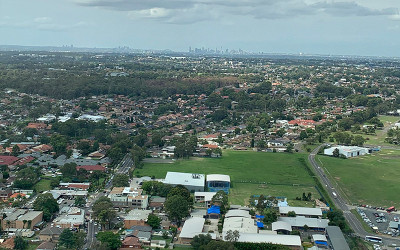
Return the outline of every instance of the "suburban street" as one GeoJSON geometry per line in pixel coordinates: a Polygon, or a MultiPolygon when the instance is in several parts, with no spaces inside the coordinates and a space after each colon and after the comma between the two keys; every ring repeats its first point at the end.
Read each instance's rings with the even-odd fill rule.
{"type": "MultiPolygon", "coordinates": [[[[355,234],[362,238],[366,238],[364,237],[372,234],[366,232],[363,227],[361,223],[354,214],[350,213],[350,207],[342,196],[341,192],[337,191],[334,186],[326,175],[323,169],[320,165],[316,162],[315,157],[319,150],[324,144],[316,148],[309,154],[308,159],[318,176],[320,180],[322,185],[324,185],[331,199],[335,203],[336,207],[343,211],[344,216],[355,234]],[[336,198],[334,197],[333,192],[336,194],[336,198]]],[[[377,236],[382,238],[385,245],[392,246],[397,245],[395,246],[400,246],[400,239],[396,238],[388,237],[389,236],[375,234],[374,236],[377,236]]]]}
{"type": "MultiPolygon", "coordinates": [[[[112,174],[108,181],[105,185],[104,190],[100,190],[96,193],[92,194],[92,197],[88,199],[87,205],[88,205],[85,209],[85,213],[89,214],[93,213],[92,208],[94,202],[101,197],[108,195],[108,190],[110,190],[112,186],[112,180],[116,174],[128,174],[131,167],[133,167],[134,163],[128,152],[117,166],[115,170],[115,174],[112,174]]],[[[97,225],[98,224],[94,222],[92,216],[87,223],[87,236],[85,245],[83,249],[90,249],[92,245],[96,242],[96,234],[99,230],[97,225]]]]}

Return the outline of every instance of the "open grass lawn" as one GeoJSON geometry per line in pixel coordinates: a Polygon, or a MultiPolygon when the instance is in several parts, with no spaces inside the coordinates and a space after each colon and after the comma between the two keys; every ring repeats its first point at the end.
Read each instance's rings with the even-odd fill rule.
{"type": "Polygon", "coordinates": [[[400,177],[400,150],[383,150],[380,152],[365,156],[357,157],[349,159],[342,159],[325,156],[316,156],[323,164],[323,168],[327,170],[327,176],[331,178],[338,186],[340,192],[344,193],[347,198],[351,203],[375,205],[376,206],[400,206],[399,193],[400,195],[400,187],[399,183],[400,177]]]}
{"type": "Polygon", "coordinates": [[[53,178],[49,177],[42,177],[42,178],[39,182],[34,185],[34,187],[38,193],[39,192],[44,191],[51,190],[51,185],[50,187],[51,179],[53,178]]]}
{"type": "Polygon", "coordinates": [[[297,196],[301,197],[303,192],[307,193],[311,192],[315,197],[320,198],[314,187],[314,182],[301,164],[299,158],[306,158],[307,154],[270,153],[247,151],[236,151],[228,150],[223,152],[223,157],[219,159],[203,158],[192,158],[189,160],[179,160],[172,164],[157,164],[145,163],[144,168],[135,170],[135,175],[146,176],[154,176],[157,178],[164,178],[168,171],[208,174],[223,174],[230,175],[232,184],[230,199],[230,204],[247,204],[251,195],[258,195],[262,194],[266,195],[283,196],[288,197],[289,201],[297,196]]]}
{"type": "Polygon", "coordinates": [[[367,139],[366,144],[382,146],[386,146],[397,147],[396,145],[387,143],[384,141],[386,137],[387,131],[390,128],[397,122],[400,120],[400,116],[379,116],[379,118],[382,122],[384,125],[384,129],[382,130],[376,130],[376,134],[374,135],[362,135],[363,137],[367,139]]]}

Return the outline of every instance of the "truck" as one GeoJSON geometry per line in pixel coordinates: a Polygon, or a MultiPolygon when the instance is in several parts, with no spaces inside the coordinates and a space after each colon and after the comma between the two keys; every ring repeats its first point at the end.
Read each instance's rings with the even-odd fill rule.
{"type": "Polygon", "coordinates": [[[333,197],[336,199],[337,198],[337,194],[334,192],[332,192],[333,197]]]}

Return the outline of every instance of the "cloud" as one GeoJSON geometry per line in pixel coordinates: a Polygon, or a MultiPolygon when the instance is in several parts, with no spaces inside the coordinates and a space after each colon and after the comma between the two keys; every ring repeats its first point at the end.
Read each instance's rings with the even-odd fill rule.
{"type": "Polygon", "coordinates": [[[33,29],[49,31],[64,31],[77,28],[82,27],[88,26],[89,24],[85,22],[79,22],[63,24],[54,22],[52,18],[48,17],[36,17],[36,18],[25,20],[20,20],[15,22],[12,18],[7,18],[7,20],[5,21],[0,21],[0,26],[3,27],[7,27],[23,29],[33,29]]]}
{"type": "Polygon", "coordinates": [[[314,0],[214,0],[113,0],[72,0],[77,4],[81,6],[106,8],[111,10],[128,12],[128,16],[132,18],[144,18],[158,20],[169,23],[180,23],[184,24],[215,19],[223,19],[229,16],[249,16],[258,19],[277,19],[290,18],[302,16],[321,15],[327,15],[340,17],[353,16],[379,16],[383,15],[387,16],[396,15],[397,8],[392,8],[378,9],[365,6],[355,1],[341,1],[341,2],[314,0]]]}

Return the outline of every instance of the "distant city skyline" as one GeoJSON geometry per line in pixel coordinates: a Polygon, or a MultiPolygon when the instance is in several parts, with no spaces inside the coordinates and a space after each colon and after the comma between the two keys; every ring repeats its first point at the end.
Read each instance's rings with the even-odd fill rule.
{"type": "Polygon", "coordinates": [[[278,1],[266,0],[145,0],[16,0],[12,1],[0,0],[0,45],[47,46],[66,46],[97,48],[112,48],[127,46],[133,49],[147,49],[162,50],[169,49],[175,51],[188,52],[190,48],[200,48],[239,50],[255,53],[261,52],[270,53],[377,56],[400,57],[400,1],[394,0],[379,1],[371,0],[282,0],[278,1]]]}

